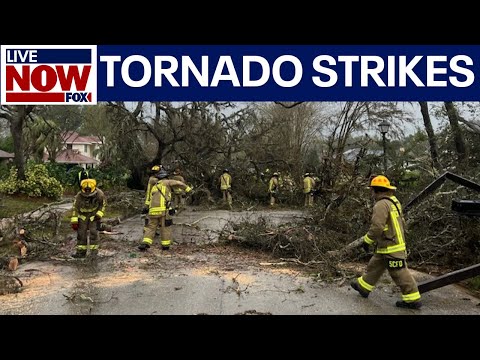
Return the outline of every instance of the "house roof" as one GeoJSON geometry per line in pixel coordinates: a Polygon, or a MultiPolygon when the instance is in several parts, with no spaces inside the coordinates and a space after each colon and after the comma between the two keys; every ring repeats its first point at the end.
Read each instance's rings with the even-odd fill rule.
{"type": "MultiPolygon", "coordinates": [[[[57,163],[80,164],[99,164],[100,162],[95,159],[81,154],[76,150],[70,149],[66,149],[59,152],[55,160],[57,163]]],[[[48,158],[48,154],[44,154],[44,160],[46,161],[48,158]]]]}
{"type": "Polygon", "coordinates": [[[0,150],[0,158],[5,158],[3,159],[8,158],[6,159],[10,158],[14,158],[14,154],[6,152],[2,150],[0,150]]]}
{"type": "Polygon", "coordinates": [[[77,133],[78,132],[69,131],[65,133],[62,135],[64,142],[67,144],[101,144],[100,138],[96,136],[82,136],[77,133]]]}

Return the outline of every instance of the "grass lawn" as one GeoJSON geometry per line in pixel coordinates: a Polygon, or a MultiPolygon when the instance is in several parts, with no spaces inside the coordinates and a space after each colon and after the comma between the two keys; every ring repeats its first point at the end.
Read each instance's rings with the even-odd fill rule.
{"type": "Polygon", "coordinates": [[[23,195],[15,195],[11,196],[5,195],[0,195],[0,218],[9,217],[14,215],[24,213],[36,209],[40,207],[44,204],[52,203],[54,200],[46,198],[42,198],[30,197],[23,195]]]}

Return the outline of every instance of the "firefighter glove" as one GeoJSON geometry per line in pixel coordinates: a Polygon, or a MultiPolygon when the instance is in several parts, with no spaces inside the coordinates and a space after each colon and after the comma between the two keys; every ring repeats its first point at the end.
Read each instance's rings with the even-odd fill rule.
{"type": "Polygon", "coordinates": [[[149,208],[148,207],[144,207],[142,210],[142,214],[148,214],[149,210],[149,208]]]}
{"type": "Polygon", "coordinates": [[[176,209],[170,208],[168,211],[169,215],[173,216],[174,215],[176,214],[176,209]]]}
{"type": "Polygon", "coordinates": [[[79,225],[78,223],[72,223],[71,226],[74,231],[78,231],[79,225]]]}

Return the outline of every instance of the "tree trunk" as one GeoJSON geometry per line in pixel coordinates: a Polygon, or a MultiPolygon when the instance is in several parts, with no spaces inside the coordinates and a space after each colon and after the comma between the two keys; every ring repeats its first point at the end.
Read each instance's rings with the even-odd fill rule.
{"type": "Polygon", "coordinates": [[[454,138],[456,150],[457,151],[458,159],[461,162],[465,160],[467,156],[465,142],[463,134],[459,125],[459,116],[457,110],[452,102],[444,102],[450,124],[454,138]]]}
{"type": "Polygon", "coordinates": [[[17,169],[17,178],[21,180],[25,180],[25,169],[24,148],[23,131],[23,127],[26,115],[26,111],[25,106],[21,105],[22,106],[16,106],[16,113],[14,113],[12,118],[10,122],[10,129],[13,140],[14,152],[14,163],[17,169]]]}
{"type": "Polygon", "coordinates": [[[438,160],[438,151],[436,139],[435,135],[431,121],[428,109],[428,102],[419,102],[423,119],[424,125],[426,131],[428,136],[432,161],[434,168],[440,171],[442,170],[441,166],[438,160]]]}

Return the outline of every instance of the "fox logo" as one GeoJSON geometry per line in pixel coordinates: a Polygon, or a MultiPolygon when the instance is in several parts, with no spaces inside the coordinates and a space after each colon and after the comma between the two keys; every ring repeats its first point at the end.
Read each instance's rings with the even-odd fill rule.
{"type": "Polygon", "coordinates": [[[34,45],[30,46],[22,45],[12,45],[6,46],[2,45],[1,50],[1,92],[0,103],[6,105],[19,105],[23,104],[42,105],[46,104],[55,105],[93,105],[97,103],[97,75],[96,56],[97,50],[95,45],[70,45],[66,46],[58,45],[34,45]]]}

